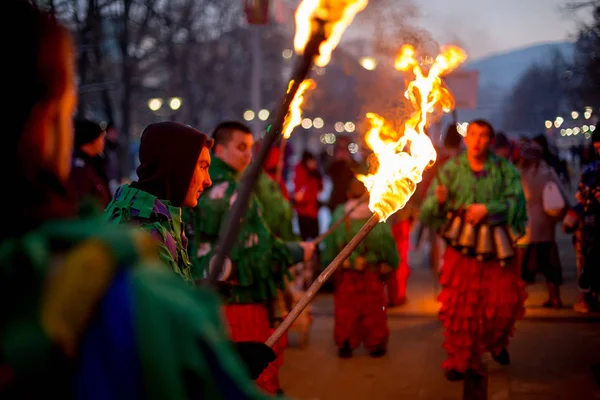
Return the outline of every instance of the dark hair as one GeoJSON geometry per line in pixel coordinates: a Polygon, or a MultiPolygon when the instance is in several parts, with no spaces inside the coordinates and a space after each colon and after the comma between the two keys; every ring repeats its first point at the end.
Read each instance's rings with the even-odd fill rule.
{"type": "Polygon", "coordinates": [[[507,137],[503,132],[500,132],[495,135],[494,140],[494,148],[510,148],[512,147],[510,142],[507,137]]]}
{"type": "Polygon", "coordinates": [[[307,161],[312,160],[316,160],[316,159],[315,155],[308,151],[304,151],[302,154],[301,161],[302,164],[306,164],[307,161]]]}
{"type": "Polygon", "coordinates": [[[454,149],[459,148],[462,140],[462,137],[458,131],[456,124],[453,123],[447,128],[443,143],[444,147],[454,149]]]}
{"type": "Polygon", "coordinates": [[[236,121],[225,121],[218,124],[214,129],[212,133],[211,137],[214,141],[214,145],[226,145],[232,140],[233,132],[236,131],[240,131],[247,134],[252,134],[252,130],[246,125],[240,122],[236,121]]]}
{"type": "Polygon", "coordinates": [[[495,131],[491,123],[486,120],[482,119],[475,119],[470,122],[469,125],[476,125],[481,127],[485,127],[488,131],[490,135],[490,138],[494,138],[495,135],[495,131]]]}
{"type": "Polygon", "coordinates": [[[75,139],[74,143],[76,148],[78,148],[82,146],[92,142],[106,131],[97,123],[87,119],[77,119],[74,121],[75,135],[75,139]]]}
{"type": "Polygon", "coordinates": [[[544,151],[545,152],[548,150],[549,146],[548,140],[544,134],[537,134],[533,139],[533,141],[540,145],[544,151]]]}

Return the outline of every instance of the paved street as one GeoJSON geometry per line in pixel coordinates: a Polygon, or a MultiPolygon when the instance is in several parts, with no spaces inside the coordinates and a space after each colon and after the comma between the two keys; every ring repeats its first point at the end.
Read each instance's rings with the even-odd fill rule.
{"type": "MultiPolygon", "coordinates": [[[[416,253],[411,253],[413,272],[409,285],[409,301],[405,306],[388,311],[391,333],[389,354],[381,359],[371,359],[361,350],[350,360],[338,360],[332,338],[333,320],[333,304],[331,295],[321,294],[313,304],[314,317],[310,344],[304,349],[295,348],[296,338],[293,333],[281,375],[282,385],[287,395],[297,399],[413,399],[454,400],[462,398],[462,384],[446,382],[440,365],[446,356],[442,348],[443,331],[436,317],[437,303],[434,299],[435,285],[427,266],[428,260],[416,253]]],[[[495,365],[490,358],[487,364],[489,369],[488,400],[535,400],[600,399],[600,332],[597,315],[583,316],[572,311],[572,304],[579,299],[574,280],[576,276],[575,260],[569,237],[559,233],[559,244],[566,280],[563,290],[564,310],[548,310],[541,307],[546,298],[543,278],[539,278],[539,283],[529,288],[530,296],[527,303],[527,317],[517,325],[517,334],[510,347],[512,365],[506,368],[495,365]]]]}

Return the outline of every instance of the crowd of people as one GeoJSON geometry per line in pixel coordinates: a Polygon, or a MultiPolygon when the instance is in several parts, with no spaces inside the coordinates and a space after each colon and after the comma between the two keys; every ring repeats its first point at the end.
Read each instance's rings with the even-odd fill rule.
{"type": "MultiPolygon", "coordinates": [[[[367,188],[354,176],[366,166],[354,160],[344,139],[338,141],[331,164],[323,167],[311,152],[304,152],[294,171],[290,189],[278,169],[280,147],[272,148],[242,221],[239,234],[218,275],[218,284],[208,281],[222,228],[257,146],[255,132],[239,121],[222,121],[209,136],[179,122],[162,122],[148,125],[141,136],[137,180],[114,187],[110,177],[114,163],[106,163],[106,146],[114,146],[114,130],[89,120],[72,118],[77,102],[72,40],[65,26],[27,0],[10,0],[3,6],[16,24],[17,33],[3,25],[2,43],[12,55],[6,89],[10,98],[7,140],[2,148],[2,179],[12,196],[3,196],[4,207],[11,215],[0,240],[0,397],[17,399],[56,395],[66,398],[198,398],[259,399],[283,394],[278,375],[287,341],[286,334],[271,348],[264,344],[295,304],[291,292],[299,276],[313,278],[340,252],[370,216],[367,188]],[[318,247],[320,206],[328,206],[334,221],[343,221],[318,247]],[[326,174],[334,185],[326,205],[319,200],[326,174]],[[293,228],[293,218],[298,219],[298,233],[293,228]]],[[[559,286],[563,283],[554,227],[562,221],[565,229],[575,233],[582,297],[575,310],[582,312],[599,309],[600,273],[596,260],[599,251],[600,161],[592,162],[584,169],[573,208],[560,178],[561,172],[544,136],[523,142],[507,151],[507,141],[485,120],[472,120],[463,139],[453,127],[448,130],[435,167],[429,169],[408,206],[374,228],[333,276],[335,316],[333,334],[339,357],[348,359],[362,342],[370,357],[379,358],[387,353],[389,331],[386,309],[407,302],[409,232],[419,223],[429,231],[442,290],[439,297],[448,358],[443,365],[448,380],[459,380],[482,371],[482,354],[487,352],[502,366],[510,363],[508,345],[518,319],[523,318],[526,287],[541,272],[549,286],[545,307],[562,308],[559,286]]],[[[592,139],[594,149],[600,154],[599,132],[592,139]]]]}

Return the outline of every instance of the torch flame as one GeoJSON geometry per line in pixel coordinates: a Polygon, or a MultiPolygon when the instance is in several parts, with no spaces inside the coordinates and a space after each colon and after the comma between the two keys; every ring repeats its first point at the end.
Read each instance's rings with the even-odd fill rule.
{"type": "MultiPolygon", "coordinates": [[[[304,94],[306,90],[316,88],[316,82],[310,78],[306,80],[302,81],[290,105],[289,111],[285,118],[283,130],[283,135],[285,139],[289,139],[294,128],[300,124],[302,120],[302,111],[301,106],[304,101],[304,94]]],[[[287,92],[288,94],[294,83],[294,80],[289,83],[287,92]]]]}
{"type": "Polygon", "coordinates": [[[454,108],[454,97],[443,85],[440,76],[451,71],[460,65],[466,58],[465,52],[457,47],[445,47],[436,58],[427,75],[423,74],[421,67],[415,57],[414,47],[406,45],[401,50],[395,64],[396,69],[404,71],[412,70],[416,78],[408,84],[405,95],[410,101],[415,110],[405,123],[403,135],[396,133],[381,116],[371,113],[366,114],[371,126],[365,137],[366,144],[373,150],[379,165],[375,173],[357,176],[365,185],[370,194],[369,208],[383,221],[400,209],[404,207],[414,192],[417,184],[421,181],[423,170],[435,162],[437,156],[431,140],[425,133],[428,115],[433,113],[438,105],[445,111],[454,108]]]}
{"type": "Polygon", "coordinates": [[[335,49],[347,27],[351,24],[356,14],[364,9],[368,5],[368,0],[303,0],[297,9],[295,17],[296,23],[296,32],[294,40],[295,49],[297,54],[303,54],[304,49],[311,36],[318,28],[318,24],[317,20],[321,20],[325,25],[325,41],[321,43],[319,48],[320,54],[316,57],[314,62],[317,66],[324,67],[329,63],[332,51],[335,49]]]}

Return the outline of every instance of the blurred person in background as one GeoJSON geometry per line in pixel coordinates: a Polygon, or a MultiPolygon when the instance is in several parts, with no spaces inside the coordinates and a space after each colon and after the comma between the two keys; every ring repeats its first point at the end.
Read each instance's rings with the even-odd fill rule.
{"type": "MultiPolygon", "coordinates": [[[[334,330],[334,338],[339,358],[350,358],[354,350],[362,343],[371,357],[380,357],[386,354],[387,350],[389,331],[386,312],[386,300],[384,290],[385,282],[400,262],[393,236],[389,225],[384,223],[376,226],[358,246],[338,270],[333,274],[335,315],[334,330]]],[[[348,211],[353,210],[345,219],[344,223],[325,239],[322,264],[325,268],[339,253],[372,215],[367,201],[360,201],[367,191],[363,183],[356,179],[352,179],[348,193],[349,200],[345,204],[338,206],[333,215],[333,222],[343,217],[348,211]]]]}
{"type": "Polygon", "coordinates": [[[85,119],[77,119],[74,124],[75,134],[75,150],[73,160],[73,167],[71,173],[71,182],[77,201],[81,204],[90,201],[94,206],[100,213],[108,204],[112,197],[106,172],[106,164],[103,155],[105,144],[105,137],[106,133],[99,124],[85,119]]]}
{"type": "Polygon", "coordinates": [[[319,226],[318,215],[320,204],[318,197],[323,188],[323,180],[318,166],[316,157],[311,152],[305,151],[302,155],[301,162],[295,167],[294,185],[293,204],[298,217],[298,222],[300,231],[300,235],[303,240],[315,239],[319,234],[319,226]]]}
{"type": "MultiPolygon", "coordinates": [[[[521,148],[521,158],[518,167],[527,204],[527,213],[528,219],[525,234],[518,242],[522,252],[521,276],[527,284],[535,284],[535,277],[539,272],[545,276],[548,292],[548,299],[542,306],[549,308],[562,308],[562,302],[560,294],[560,286],[563,282],[562,269],[556,241],[556,224],[562,220],[563,215],[549,215],[544,208],[543,200],[544,190],[548,184],[553,184],[561,190],[561,183],[554,170],[542,160],[543,150],[536,142],[525,143],[521,148]]],[[[563,199],[567,198],[563,190],[560,191],[563,199]]]]}
{"type": "MultiPolygon", "coordinates": [[[[574,310],[581,313],[600,310],[600,265],[598,261],[600,257],[600,159],[588,164],[582,172],[577,192],[575,196],[577,203],[563,222],[563,229],[568,232],[574,232],[574,243],[576,251],[578,264],[578,283],[581,294],[580,301],[574,305],[574,310]]],[[[595,153],[600,156],[600,131],[594,131],[592,138],[592,145],[595,153]]]]}
{"type": "Polygon", "coordinates": [[[347,194],[350,183],[354,177],[358,165],[351,155],[348,148],[350,142],[348,138],[340,137],[334,146],[334,151],[333,160],[326,169],[326,173],[330,178],[332,184],[332,188],[328,203],[329,210],[333,213],[337,206],[347,201],[347,194]]]}

